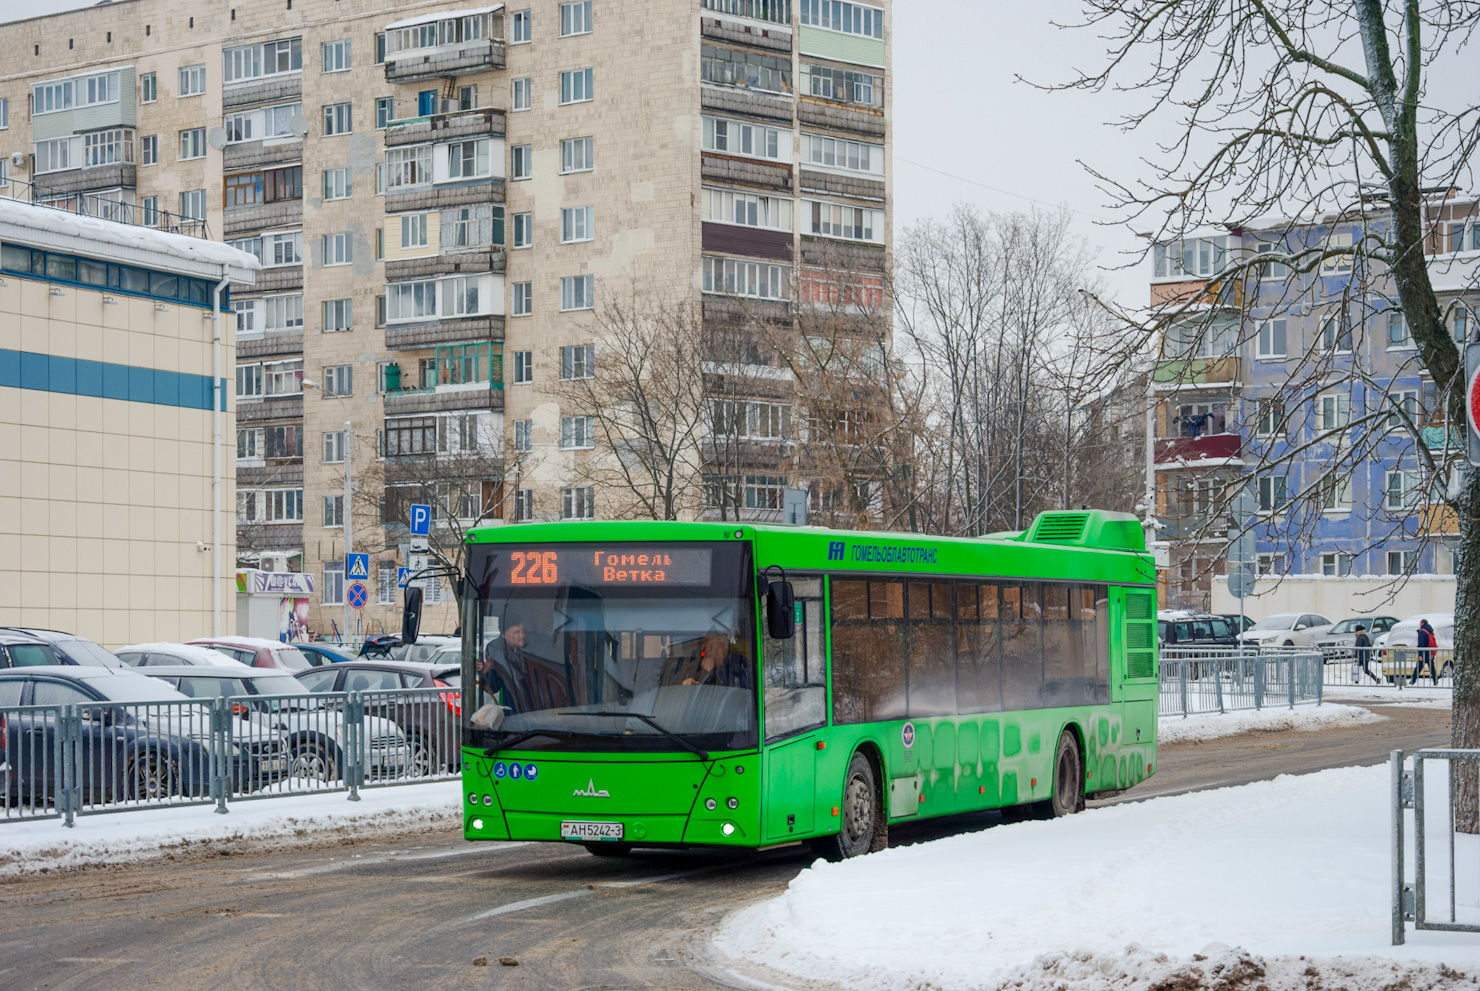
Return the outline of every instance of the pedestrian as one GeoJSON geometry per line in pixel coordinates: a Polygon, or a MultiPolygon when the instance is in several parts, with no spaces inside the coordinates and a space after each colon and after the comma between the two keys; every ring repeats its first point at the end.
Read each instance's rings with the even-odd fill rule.
{"type": "Polygon", "coordinates": [[[1416,685],[1424,664],[1428,665],[1433,683],[1436,687],[1439,681],[1435,658],[1437,643],[1435,636],[1428,620],[1424,619],[1420,623],[1417,633],[1417,651],[1418,659],[1411,677],[1410,684],[1416,685]]]}
{"type": "Polygon", "coordinates": [[[1381,679],[1372,672],[1369,666],[1372,642],[1364,626],[1359,625],[1356,629],[1354,644],[1354,653],[1357,666],[1377,683],[1381,685],[1381,679]]]}

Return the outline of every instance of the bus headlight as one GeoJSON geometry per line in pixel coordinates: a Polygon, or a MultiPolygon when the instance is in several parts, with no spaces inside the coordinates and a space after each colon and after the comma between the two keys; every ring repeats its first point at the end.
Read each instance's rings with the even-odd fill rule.
{"type": "Polygon", "coordinates": [[[729,837],[734,834],[736,828],[734,824],[729,822],[725,822],[721,824],[720,830],[723,836],[729,837]]]}
{"type": "Polygon", "coordinates": [[[481,831],[484,826],[483,819],[474,819],[471,824],[473,829],[476,831],[481,831]]]}

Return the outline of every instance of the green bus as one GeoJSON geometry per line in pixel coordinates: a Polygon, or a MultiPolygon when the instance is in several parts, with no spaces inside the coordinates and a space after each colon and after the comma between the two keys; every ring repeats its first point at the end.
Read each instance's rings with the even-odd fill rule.
{"type": "Polygon", "coordinates": [[[1082,809],[1085,796],[1125,790],[1154,772],[1158,680],[1154,571],[1139,521],[1125,514],[1088,511],[1042,513],[1027,531],[967,539],[729,522],[553,522],[470,531],[462,593],[465,834],[469,840],[577,841],[595,854],[624,854],[634,846],[764,848],[809,842],[824,856],[837,859],[884,848],[890,823],[994,808],[1015,816],[1056,817],[1082,809]]]}

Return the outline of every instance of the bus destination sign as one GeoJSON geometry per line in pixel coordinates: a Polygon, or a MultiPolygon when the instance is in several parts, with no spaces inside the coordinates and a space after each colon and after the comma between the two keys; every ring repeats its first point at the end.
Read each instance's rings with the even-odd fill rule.
{"type": "Polygon", "coordinates": [[[628,545],[609,548],[594,547],[572,548],[508,548],[503,568],[498,568],[493,579],[493,587],[572,585],[597,586],[705,586],[711,583],[712,550],[702,548],[648,548],[628,545]]]}

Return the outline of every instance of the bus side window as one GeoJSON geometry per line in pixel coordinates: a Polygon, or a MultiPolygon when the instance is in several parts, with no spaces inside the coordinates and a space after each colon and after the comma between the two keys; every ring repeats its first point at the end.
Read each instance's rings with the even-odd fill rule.
{"type": "Polygon", "coordinates": [[[902,718],[906,716],[905,673],[907,660],[904,622],[904,584],[898,580],[864,581],[832,581],[833,717],[836,724],[847,724],[902,718]]]}
{"type": "Polygon", "coordinates": [[[822,583],[820,579],[793,579],[797,621],[795,635],[786,641],[764,637],[764,692],[766,741],[772,741],[823,724],[826,720],[826,661],[824,648],[822,583]]]}

